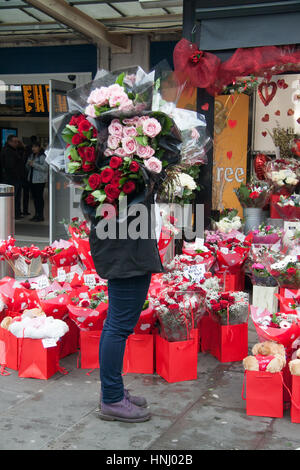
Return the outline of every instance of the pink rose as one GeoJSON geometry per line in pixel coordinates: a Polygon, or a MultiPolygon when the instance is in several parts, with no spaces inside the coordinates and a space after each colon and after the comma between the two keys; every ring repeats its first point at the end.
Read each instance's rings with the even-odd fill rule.
{"type": "Polygon", "coordinates": [[[113,84],[108,87],[108,90],[109,96],[112,96],[112,94],[118,94],[125,93],[124,90],[124,88],[118,84],[113,84]]]}
{"type": "Polygon", "coordinates": [[[139,125],[140,118],[138,116],[134,116],[136,117],[125,119],[123,120],[123,124],[131,126],[135,126],[139,125]]]}
{"type": "Polygon", "coordinates": [[[109,148],[114,150],[118,148],[120,143],[120,138],[116,136],[112,135],[109,135],[107,142],[107,144],[109,148]]]}
{"type": "Polygon", "coordinates": [[[116,155],[122,157],[124,157],[128,155],[126,151],[125,152],[124,148],[120,147],[118,148],[113,152],[112,153],[111,155],[116,155]]]}
{"type": "Polygon", "coordinates": [[[113,150],[109,148],[107,148],[104,152],[104,156],[111,156],[116,154],[116,151],[113,150]]]}
{"type": "Polygon", "coordinates": [[[157,136],[161,131],[162,128],[161,127],[160,123],[154,118],[149,118],[143,122],[143,131],[145,135],[151,138],[153,138],[157,136]]]}
{"type": "Polygon", "coordinates": [[[133,104],[132,100],[128,99],[127,95],[125,99],[125,96],[124,99],[120,102],[119,109],[124,111],[128,111],[132,109],[133,105],[133,104]]]}
{"type": "Polygon", "coordinates": [[[122,91],[120,92],[114,92],[110,95],[109,102],[110,107],[118,107],[128,102],[128,97],[122,88],[122,91]]]}
{"type": "Polygon", "coordinates": [[[151,172],[156,173],[160,173],[162,170],[162,164],[160,160],[155,157],[151,157],[145,161],[145,167],[151,172]]]}
{"type": "Polygon", "coordinates": [[[87,106],[85,110],[85,114],[88,116],[93,117],[91,118],[96,118],[96,116],[94,104],[91,104],[87,106]]]}
{"type": "Polygon", "coordinates": [[[155,150],[150,146],[143,146],[139,144],[138,143],[136,153],[138,157],[145,159],[147,159],[151,157],[155,154],[155,150]]]}
{"type": "Polygon", "coordinates": [[[124,137],[133,137],[138,135],[138,133],[135,127],[134,126],[126,127],[126,125],[123,129],[123,133],[124,137]]]}
{"type": "Polygon", "coordinates": [[[123,136],[123,127],[119,120],[117,119],[113,119],[108,129],[109,134],[117,137],[122,138],[123,136]]]}
{"type": "Polygon", "coordinates": [[[98,106],[103,106],[103,105],[108,103],[109,94],[108,89],[107,87],[100,87],[102,88],[97,88],[91,92],[91,93],[88,99],[88,103],[97,105],[98,106]]]}
{"type": "Polygon", "coordinates": [[[137,149],[137,144],[134,138],[130,137],[126,137],[122,139],[122,146],[127,155],[130,155],[135,153],[137,149]]]}

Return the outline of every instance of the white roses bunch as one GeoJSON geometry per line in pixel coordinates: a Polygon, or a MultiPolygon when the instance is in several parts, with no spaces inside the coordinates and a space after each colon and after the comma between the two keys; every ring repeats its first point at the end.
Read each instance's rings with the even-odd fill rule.
{"type": "Polygon", "coordinates": [[[220,221],[215,223],[218,230],[223,233],[229,233],[234,230],[239,230],[242,226],[241,218],[239,216],[235,216],[232,218],[225,217],[220,220],[220,221]]]}

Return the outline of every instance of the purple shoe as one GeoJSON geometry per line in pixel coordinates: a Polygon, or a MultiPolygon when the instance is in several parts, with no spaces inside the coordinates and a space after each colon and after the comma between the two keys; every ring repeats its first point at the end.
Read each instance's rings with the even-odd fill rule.
{"type": "Polygon", "coordinates": [[[117,421],[133,423],[144,422],[149,420],[151,416],[150,412],[146,409],[135,405],[131,402],[125,396],[120,402],[108,404],[101,402],[101,408],[99,416],[101,420],[112,421],[117,421]]]}
{"type": "MultiPolygon", "coordinates": [[[[131,395],[128,389],[124,389],[124,397],[128,399],[131,403],[137,406],[145,408],[148,406],[147,403],[146,399],[144,397],[131,395]]],[[[99,406],[99,411],[101,408],[101,404],[102,398],[101,396],[99,406]]]]}

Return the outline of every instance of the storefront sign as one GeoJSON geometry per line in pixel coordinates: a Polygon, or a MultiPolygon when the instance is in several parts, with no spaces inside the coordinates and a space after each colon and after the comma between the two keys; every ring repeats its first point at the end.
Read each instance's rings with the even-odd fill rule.
{"type": "Polygon", "coordinates": [[[214,157],[212,205],[214,210],[222,210],[226,208],[235,208],[239,210],[239,215],[242,215],[242,209],[234,192],[234,189],[239,187],[242,182],[246,182],[247,163],[248,130],[249,98],[247,95],[241,94],[239,95],[224,95],[215,97],[214,124],[214,157]]]}
{"type": "Polygon", "coordinates": [[[49,85],[41,85],[35,84],[37,85],[22,85],[22,88],[24,104],[25,113],[32,115],[49,115],[49,85]]]}

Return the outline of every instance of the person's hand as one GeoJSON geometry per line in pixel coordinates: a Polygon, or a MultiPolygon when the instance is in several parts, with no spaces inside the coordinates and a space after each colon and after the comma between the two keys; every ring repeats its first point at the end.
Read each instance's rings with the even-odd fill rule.
{"type": "Polygon", "coordinates": [[[28,163],[29,166],[33,166],[33,160],[29,160],[28,163]]]}

